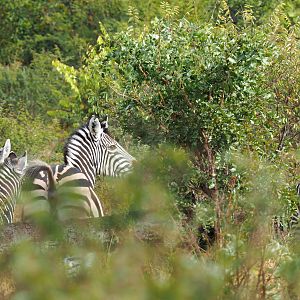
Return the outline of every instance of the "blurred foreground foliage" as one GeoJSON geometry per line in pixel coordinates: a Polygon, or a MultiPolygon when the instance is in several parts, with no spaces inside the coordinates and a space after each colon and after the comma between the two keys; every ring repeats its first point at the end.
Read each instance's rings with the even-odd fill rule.
{"type": "MultiPolygon", "coordinates": [[[[223,238],[221,244],[212,246],[203,251],[198,246],[196,233],[192,231],[190,224],[183,224],[177,206],[177,193],[173,190],[174,182],[178,185],[186,180],[190,170],[189,155],[172,147],[161,146],[157,151],[146,152],[137,165],[133,173],[121,179],[116,180],[110,197],[114,208],[114,214],[97,221],[98,225],[88,231],[83,222],[73,222],[78,229],[69,235],[69,241],[63,238],[64,224],[53,223],[44,233],[41,242],[20,241],[8,251],[3,251],[0,257],[2,296],[10,294],[11,299],[81,299],[86,296],[90,299],[101,299],[109,296],[113,299],[199,299],[199,294],[204,299],[243,299],[264,298],[287,299],[297,294],[300,283],[297,276],[297,249],[287,240],[277,240],[272,232],[272,215],[278,211],[281,193],[286,187],[286,173],[267,163],[235,153],[230,159],[237,167],[237,171],[247,178],[248,188],[236,191],[236,198],[227,197],[224,203],[222,219],[223,238]],[[64,263],[64,259],[73,256],[80,258],[81,268],[70,276],[68,267],[64,263]]],[[[194,223],[200,220],[195,217],[194,223]]]]}

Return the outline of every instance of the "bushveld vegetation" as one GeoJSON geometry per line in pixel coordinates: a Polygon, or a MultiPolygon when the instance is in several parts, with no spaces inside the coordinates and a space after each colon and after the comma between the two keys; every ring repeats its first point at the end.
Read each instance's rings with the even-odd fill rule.
{"type": "Polygon", "coordinates": [[[232,299],[298,299],[300,294],[300,252],[297,231],[289,232],[288,223],[299,203],[295,187],[300,179],[299,131],[300,117],[299,93],[300,89],[299,1],[242,1],[238,0],[218,1],[138,1],[134,0],[86,1],[0,1],[0,104],[0,145],[7,137],[11,139],[13,150],[20,153],[26,149],[30,158],[61,163],[64,139],[93,113],[108,115],[112,134],[139,161],[133,173],[124,178],[99,180],[96,191],[103,202],[108,221],[98,220],[102,227],[75,241],[66,241],[61,237],[64,225],[53,223],[44,230],[45,240],[59,240],[61,245],[56,247],[25,241],[0,254],[0,296],[16,299],[79,299],[86,297],[93,299],[232,299]],[[82,267],[78,275],[72,279],[67,276],[63,258],[72,255],[82,257],[82,267]],[[150,227],[152,236],[145,241],[138,233],[143,226],[150,227]]]}

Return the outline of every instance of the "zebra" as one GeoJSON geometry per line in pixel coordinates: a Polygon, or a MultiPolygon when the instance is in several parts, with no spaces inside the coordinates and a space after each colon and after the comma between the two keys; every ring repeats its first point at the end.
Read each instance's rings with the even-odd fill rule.
{"type": "Polygon", "coordinates": [[[24,173],[27,163],[27,152],[22,156],[19,159],[14,152],[11,152],[10,140],[7,140],[3,148],[0,149],[0,161],[2,162],[0,166],[0,223],[4,224],[8,224],[13,222],[15,208],[17,199],[20,191],[21,179],[24,173]]]}
{"type": "Polygon", "coordinates": [[[40,161],[30,161],[29,164],[25,170],[25,172],[22,183],[21,196],[23,201],[22,220],[25,207],[30,210],[30,214],[32,215],[36,213],[42,214],[46,212],[46,214],[52,212],[52,208],[56,205],[52,200],[48,202],[48,198],[52,199],[54,194],[56,190],[55,180],[53,174],[51,166],[44,162],[40,161]],[[47,178],[47,187],[42,180],[39,179],[40,176],[47,178]],[[31,203],[30,198],[33,197],[36,201],[31,203]],[[23,204],[29,200],[31,204],[23,204]]]}
{"type": "Polygon", "coordinates": [[[100,122],[98,117],[93,115],[86,124],[79,128],[70,136],[65,145],[64,150],[64,164],[56,165],[52,166],[53,177],[56,185],[55,197],[49,196],[49,176],[42,171],[32,180],[33,184],[31,191],[33,202],[24,205],[22,214],[25,221],[31,218],[32,215],[40,209],[53,214],[61,221],[72,219],[80,219],[105,216],[104,214],[101,202],[94,191],[96,176],[100,175],[116,177],[131,171],[135,158],[129,154],[126,150],[109,135],[108,128],[108,118],[106,117],[104,121],[100,122]]]}
{"type": "Polygon", "coordinates": [[[64,148],[64,161],[66,165],[70,165],[78,168],[83,172],[94,187],[97,174],[98,175],[117,177],[130,171],[135,158],[132,156],[118,143],[108,134],[108,126],[107,119],[101,123],[97,117],[92,116],[86,125],[77,130],[71,135],[64,148]]]}

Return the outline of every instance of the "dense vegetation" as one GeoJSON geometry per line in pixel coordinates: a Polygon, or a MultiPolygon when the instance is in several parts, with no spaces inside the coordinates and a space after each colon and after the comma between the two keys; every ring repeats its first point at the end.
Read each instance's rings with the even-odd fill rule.
{"type": "Polygon", "coordinates": [[[299,14],[300,1],[244,1],[238,0],[218,1],[189,1],[173,0],[168,2],[127,0],[98,1],[94,0],[52,1],[0,1],[0,116],[1,143],[10,137],[14,151],[21,152],[27,149],[30,157],[52,162],[62,162],[62,149],[66,136],[92,113],[109,114],[112,133],[139,161],[134,173],[121,180],[100,180],[97,191],[103,199],[107,214],[130,216],[124,224],[110,228],[115,238],[101,246],[92,239],[80,245],[65,245],[60,249],[41,250],[35,244],[25,243],[0,257],[1,276],[12,283],[16,299],[65,298],[70,295],[77,300],[90,293],[90,298],[137,299],[145,298],[204,299],[250,299],[257,298],[296,299],[300,292],[299,269],[299,249],[295,235],[288,233],[288,222],[299,201],[294,187],[299,180],[300,107],[299,102],[300,80],[299,14]],[[61,258],[70,255],[90,256],[91,250],[94,256],[94,264],[74,279],[66,278],[61,258]],[[153,246],[137,240],[131,232],[142,223],[159,224],[158,241],[153,246]]]}

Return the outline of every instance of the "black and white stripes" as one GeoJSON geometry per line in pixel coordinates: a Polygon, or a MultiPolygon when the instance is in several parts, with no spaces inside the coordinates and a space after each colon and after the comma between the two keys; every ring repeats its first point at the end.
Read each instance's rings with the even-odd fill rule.
{"type": "Polygon", "coordinates": [[[18,158],[14,152],[11,152],[10,140],[7,140],[3,148],[0,149],[0,223],[5,224],[13,222],[15,208],[17,199],[20,191],[21,179],[24,173],[27,163],[27,154],[25,153],[22,157],[18,158]]]}
{"type": "Polygon", "coordinates": [[[66,144],[64,150],[64,158],[65,164],[52,166],[52,172],[55,185],[55,192],[49,195],[49,175],[42,171],[31,179],[32,185],[28,190],[31,194],[31,201],[24,206],[23,213],[23,220],[31,219],[33,215],[43,212],[54,214],[59,220],[78,219],[103,216],[104,214],[101,202],[94,191],[95,180],[97,175],[119,176],[131,170],[132,164],[135,159],[128,153],[112,138],[108,134],[108,123],[106,118],[102,123],[97,117],[92,116],[86,125],[83,126],[73,133],[66,144]]]}
{"type": "Polygon", "coordinates": [[[49,172],[41,171],[33,177],[25,175],[27,184],[23,187],[23,197],[31,200],[23,206],[22,220],[27,221],[42,214],[51,214],[60,220],[63,221],[70,219],[78,219],[103,216],[103,209],[100,201],[94,192],[90,183],[82,172],[75,167],[63,165],[55,165],[51,167],[51,173],[49,172]],[[55,188],[50,188],[50,182],[53,180],[55,184],[55,188]]]}
{"type": "Polygon", "coordinates": [[[107,120],[101,123],[98,118],[92,116],[88,123],[84,126],[76,131],[69,139],[65,147],[64,156],[65,164],[73,166],[77,168],[83,172],[94,187],[96,175],[113,176],[119,176],[131,170],[132,164],[135,160],[124,148],[106,133],[108,129],[107,120]]]}

